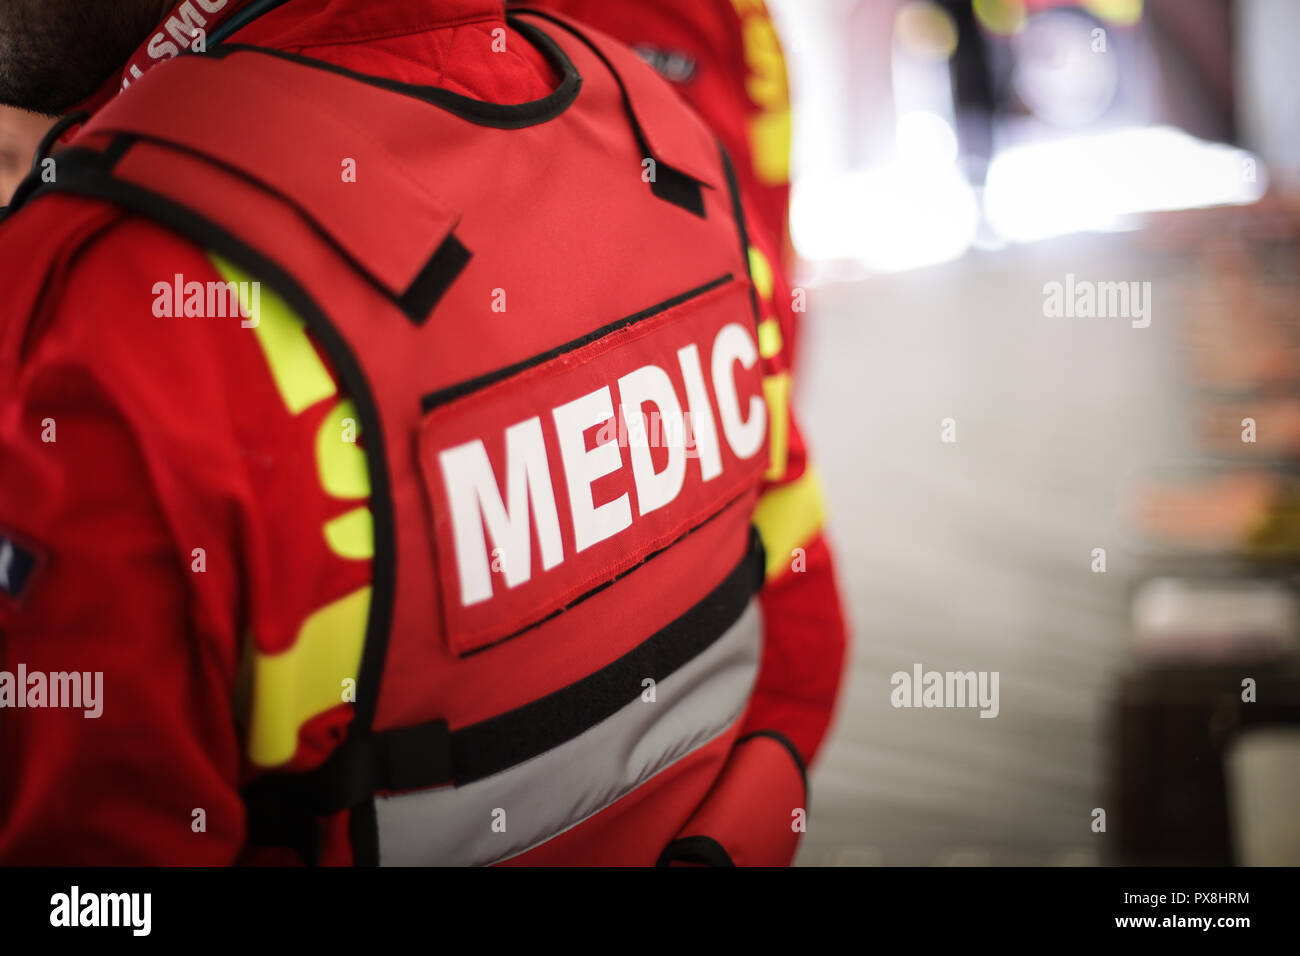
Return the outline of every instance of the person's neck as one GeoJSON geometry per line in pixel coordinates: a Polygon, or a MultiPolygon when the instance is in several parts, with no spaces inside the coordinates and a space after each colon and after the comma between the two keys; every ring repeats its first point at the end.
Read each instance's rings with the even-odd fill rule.
{"type": "Polygon", "coordinates": [[[187,50],[201,37],[206,38],[216,27],[254,0],[204,0],[203,4],[192,0],[152,0],[158,11],[155,28],[141,39],[140,43],[127,60],[89,97],[64,113],[95,112],[154,66],[187,50]]]}

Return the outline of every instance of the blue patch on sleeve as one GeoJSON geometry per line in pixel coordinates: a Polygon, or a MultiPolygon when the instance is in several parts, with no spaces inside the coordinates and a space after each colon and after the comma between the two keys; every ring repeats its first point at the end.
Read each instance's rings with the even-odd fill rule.
{"type": "Polygon", "coordinates": [[[24,547],[12,538],[0,531],[0,593],[15,601],[21,597],[32,576],[37,563],[37,555],[24,547]]]}

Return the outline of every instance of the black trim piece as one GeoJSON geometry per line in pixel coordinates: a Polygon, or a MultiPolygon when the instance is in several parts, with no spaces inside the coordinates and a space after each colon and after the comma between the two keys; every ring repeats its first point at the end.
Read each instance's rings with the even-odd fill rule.
{"type": "Polygon", "coordinates": [[[421,398],[421,407],[425,414],[438,407],[496,383],[549,360],[584,346],[615,332],[661,313],[707,293],[733,279],[734,275],[729,273],[628,316],[608,324],[554,348],[511,365],[427,394],[421,398]]]}
{"type": "Polygon", "coordinates": [[[664,679],[716,642],[739,619],[754,594],[755,566],[762,563],[763,553],[753,529],[745,557],[703,600],[623,656],[585,678],[519,708],[451,733],[452,764],[457,786],[487,777],[554,748],[607,718],[641,694],[643,678],[664,679]]]}
{"type": "Polygon", "coordinates": [[[667,867],[674,862],[689,863],[712,867],[735,867],[735,863],[720,842],[711,837],[699,835],[675,839],[663,850],[656,864],[657,867],[667,867]]]}
{"type": "Polygon", "coordinates": [[[33,156],[28,175],[37,176],[45,159],[50,157],[51,152],[58,141],[72,126],[83,124],[89,119],[91,114],[86,110],[78,110],[61,117],[42,137],[33,156]]]}
{"type": "Polygon", "coordinates": [[[520,707],[449,733],[445,721],[437,720],[348,740],[318,769],[307,774],[262,776],[244,791],[250,814],[261,822],[258,829],[293,839],[292,809],[320,816],[352,807],[354,846],[369,838],[374,819],[372,793],[416,790],[451,784],[460,786],[494,775],[562,745],[626,706],[641,694],[643,678],[664,679],[711,646],[737,621],[755,594],[756,567],[761,571],[765,559],[754,529],[745,557],[704,599],[624,655],[585,678],[520,707]]]}
{"type": "MultiPolygon", "coordinates": [[[[145,135],[118,134],[103,153],[84,148],[70,148],[61,155],[63,163],[75,151],[77,163],[94,167],[99,175],[109,173],[130,145],[143,141],[179,154],[196,158],[272,197],[298,214],[313,232],[380,294],[403,310],[402,297],[396,296],[342,245],[328,229],[319,223],[309,210],[292,197],[280,192],[269,184],[213,156],[161,137],[145,135]],[[110,159],[111,163],[106,166],[105,159],[110,159]],[[128,141],[119,145],[119,139],[128,141]]],[[[412,283],[412,289],[424,274],[423,270],[412,283]]],[[[411,294],[409,288],[403,296],[411,294]]]]}
{"type": "Polygon", "coordinates": [[[352,808],[349,813],[349,837],[353,851],[353,865],[359,867],[377,867],[379,863],[379,842],[377,813],[374,800],[370,799],[352,808]]]}
{"type": "Polygon", "coordinates": [[[582,42],[604,65],[618,86],[627,116],[633,128],[642,156],[652,158],[655,164],[655,177],[651,181],[651,194],[702,218],[707,218],[704,208],[701,183],[655,156],[649,145],[634,109],[622,77],[602,51],[578,30],[568,23],[544,11],[530,8],[519,8],[515,13],[532,15],[558,26],[582,42]]]}
{"type": "Polygon", "coordinates": [[[746,734],[737,740],[735,746],[738,746],[749,740],[760,737],[766,737],[772,739],[783,746],[789,753],[798,769],[802,780],[806,803],[810,794],[805,763],[792,741],[779,731],[768,729],[763,729],[746,734]]]}
{"type": "Polygon", "coordinates": [[[413,85],[355,71],[316,59],[269,48],[228,42],[208,54],[181,54],[224,57],[236,52],[259,53],[350,78],[360,82],[432,104],[477,125],[503,129],[518,129],[542,124],[558,117],[575,101],[582,85],[582,78],[576,67],[560,47],[543,31],[508,14],[507,23],[527,36],[562,75],[561,83],[549,94],[540,99],[518,104],[499,104],[464,96],[436,86],[413,85]]]}
{"type": "Polygon", "coordinates": [[[51,187],[57,186],[57,179],[63,174],[59,172],[60,167],[73,168],[80,164],[92,164],[100,162],[102,154],[87,147],[77,146],[70,146],[60,152],[56,160],[56,183],[43,182],[38,171],[31,173],[20,182],[14,193],[6,210],[6,217],[17,211],[39,192],[51,187]]]}
{"type": "Polygon", "coordinates": [[[701,218],[707,218],[704,203],[701,184],[671,167],[656,162],[655,175],[651,182],[651,191],[656,197],[673,204],[701,218]]]}
{"type": "Polygon", "coordinates": [[[449,234],[414,280],[409,288],[397,301],[397,305],[415,325],[420,326],[427,320],[436,304],[470,261],[472,254],[455,236],[449,234]]]}
{"type": "Polygon", "coordinates": [[[290,791],[277,785],[282,778],[267,776],[254,781],[240,793],[246,809],[246,845],[257,847],[284,847],[294,850],[305,865],[314,866],[319,862],[319,837],[317,824],[312,815],[303,811],[303,806],[292,801],[290,791]]]}
{"type": "Polygon", "coordinates": [[[252,5],[236,12],[229,20],[219,26],[208,39],[206,46],[210,52],[218,48],[232,35],[262,16],[283,5],[288,0],[257,0],[252,5]]]}
{"type": "Polygon", "coordinates": [[[428,788],[452,782],[451,740],[446,721],[436,720],[419,725],[349,739],[332,752],[324,764],[310,772],[293,774],[267,773],[244,789],[251,813],[253,807],[296,808],[313,816],[321,816],[362,805],[377,791],[397,791],[428,788]]]}
{"type": "MultiPolygon", "coordinates": [[[[375,553],[372,564],[372,597],[362,658],[354,718],[350,726],[348,740],[366,737],[370,732],[378,699],[391,623],[395,585],[394,528],[383,430],[369,385],[347,343],[305,289],[278,264],[221,227],[171,199],[131,183],[113,178],[94,165],[79,163],[61,173],[57,183],[47,184],[34,195],[58,190],[108,201],[144,216],[217,253],[274,287],[317,337],[340,377],[341,387],[353,400],[360,416],[372,486],[370,504],[374,521],[375,553]]],[[[357,865],[373,865],[377,860],[377,842],[354,841],[353,850],[357,865]]],[[[364,812],[353,821],[366,822],[364,812]]]]}
{"type": "Polygon", "coordinates": [[[128,134],[118,134],[113,137],[108,146],[102,153],[98,162],[104,172],[112,172],[127,152],[137,141],[138,137],[128,134]]]}
{"type": "Polygon", "coordinates": [[[733,164],[720,139],[717,142],[732,203],[733,217],[738,227],[742,258],[745,264],[746,272],[750,279],[750,295],[756,328],[763,321],[750,266],[750,244],[739,187],[733,164]]]}
{"type": "Polygon", "coordinates": [[[120,134],[113,137],[108,147],[102,153],[79,147],[70,148],[61,155],[61,162],[72,161],[95,167],[100,174],[110,173],[132,145],[142,140],[181,154],[196,157],[276,198],[299,213],[312,230],[381,294],[392,302],[416,325],[422,325],[428,318],[434,307],[468,263],[473,254],[453,235],[448,235],[402,295],[395,297],[303,207],[288,196],[276,191],[267,184],[211,156],[162,138],[120,134]]]}

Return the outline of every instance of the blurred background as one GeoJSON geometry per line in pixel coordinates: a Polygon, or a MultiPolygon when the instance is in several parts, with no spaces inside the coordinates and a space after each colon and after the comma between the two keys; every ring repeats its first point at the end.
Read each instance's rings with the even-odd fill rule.
{"type": "Polygon", "coordinates": [[[1290,477],[1300,456],[1300,313],[1295,276],[1300,237],[1300,74],[1290,62],[1300,33],[1300,4],[1287,0],[767,0],[784,45],[793,106],[791,231],[795,282],[809,291],[799,346],[796,401],[823,478],[854,642],[842,709],[816,771],[801,864],[931,864],[1300,863],[1300,678],[1295,665],[1300,512],[1290,477]],[[1000,713],[992,720],[971,709],[894,708],[890,676],[927,670],[1000,673],[1000,713]],[[1071,281],[1149,283],[1146,319],[1050,315],[1048,284],[1071,281]]]}

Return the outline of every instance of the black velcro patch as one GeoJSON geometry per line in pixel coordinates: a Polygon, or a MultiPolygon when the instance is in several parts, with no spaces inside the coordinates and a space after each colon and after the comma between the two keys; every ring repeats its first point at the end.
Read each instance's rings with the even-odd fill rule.
{"type": "Polygon", "coordinates": [[[656,197],[680,207],[701,218],[706,218],[703,196],[700,184],[684,174],[659,162],[655,177],[651,181],[651,191],[656,197]]]}

